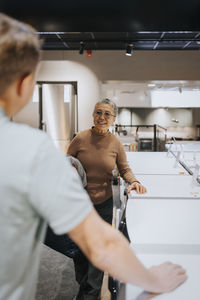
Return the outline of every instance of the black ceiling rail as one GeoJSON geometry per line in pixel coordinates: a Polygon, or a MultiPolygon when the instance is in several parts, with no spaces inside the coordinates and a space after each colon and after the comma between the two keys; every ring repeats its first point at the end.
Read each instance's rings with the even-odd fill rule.
{"type": "MultiPolygon", "coordinates": [[[[125,39],[114,40],[110,39],[105,40],[99,39],[95,39],[93,40],[89,39],[85,39],[81,38],[77,39],[68,38],[64,37],[64,41],[62,36],[62,38],[62,43],[63,41],[71,43],[77,43],[81,42],[88,43],[125,43],[144,42],[184,42],[200,42],[200,38],[172,38],[174,39],[168,38],[163,39],[155,38],[147,38],[129,39],[125,40],[125,39]]],[[[56,33],[55,36],[57,36],[56,33]]],[[[59,36],[61,36],[60,34],[59,36]]],[[[42,38],[42,35],[41,36],[42,38]]]]}

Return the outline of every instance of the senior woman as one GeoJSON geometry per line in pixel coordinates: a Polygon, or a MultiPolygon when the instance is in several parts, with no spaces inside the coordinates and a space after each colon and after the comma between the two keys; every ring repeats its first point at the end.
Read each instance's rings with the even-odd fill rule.
{"type": "MultiPolygon", "coordinates": [[[[115,103],[108,99],[104,99],[96,103],[93,114],[94,126],[90,129],[80,132],[71,142],[68,149],[68,154],[77,158],[81,163],[86,172],[87,178],[87,184],[86,189],[93,203],[95,208],[101,217],[107,222],[111,224],[112,222],[113,207],[112,190],[112,171],[117,164],[120,175],[129,185],[129,193],[133,188],[139,193],[145,193],[146,191],[145,187],[141,185],[132,172],[128,165],[125,152],[122,144],[118,138],[109,131],[109,127],[114,123],[117,112],[117,108],[115,103]]],[[[81,300],[95,300],[100,299],[100,294],[103,277],[103,272],[95,268],[82,253],[74,259],[76,278],[77,281],[80,285],[79,293],[76,299],[81,300]]]]}

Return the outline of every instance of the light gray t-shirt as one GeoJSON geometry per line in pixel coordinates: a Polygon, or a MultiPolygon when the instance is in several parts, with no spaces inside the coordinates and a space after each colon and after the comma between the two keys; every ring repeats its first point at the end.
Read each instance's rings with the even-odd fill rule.
{"type": "Polygon", "coordinates": [[[63,234],[69,231],[78,225],[91,211],[92,205],[88,196],[82,186],[79,176],[74,171],[64,155],[55,148],[52,142],[45,133],[27,126],[10,122],[2,108],[0,108],[0,300],[30,300],[34,299],[38,269],[41,240],[43,242],[47,221],[56,234],[63,234]]]}

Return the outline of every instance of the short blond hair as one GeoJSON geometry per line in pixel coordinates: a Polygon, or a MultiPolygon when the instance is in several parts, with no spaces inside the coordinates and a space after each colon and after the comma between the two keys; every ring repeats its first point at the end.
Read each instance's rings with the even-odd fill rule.
{"type": "Polygon", "coordinates": [[[36,31],[31,26],[21,22],[9,17],[4,14],[0,13],[0,95],[2,95],[13,82],[18,79],[22,78],[27,75],[34,71],[39,61],[40,55],[40,42],[36,31]]]}

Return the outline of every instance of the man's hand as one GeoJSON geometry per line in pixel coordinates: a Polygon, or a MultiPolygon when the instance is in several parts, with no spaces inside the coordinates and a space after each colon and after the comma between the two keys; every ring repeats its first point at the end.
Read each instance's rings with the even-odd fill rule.
{"type": "Polygon", "coordinates": [[[157,276],[157,286],[158,290],[154,289],[154,292],[159,293],[164,293],[169,292],[173,290],[183,283],[187,278],[186,272],[180,265],[174,264],[170,262],[166,262],[160,265],[151,267],[149,270],[156,278],[157,276]]]}
{"type": "Polygon", "coordinates": [[[146,188],[141,184],[138,182],[134,182],[129,186],[128,193],[132,192],[130,191],[132,190],[136,190],[137,193],[142,194],[147,192],[146,188]]]}

